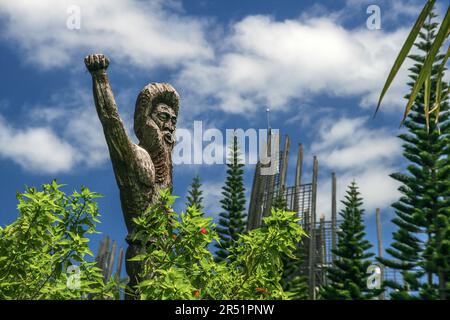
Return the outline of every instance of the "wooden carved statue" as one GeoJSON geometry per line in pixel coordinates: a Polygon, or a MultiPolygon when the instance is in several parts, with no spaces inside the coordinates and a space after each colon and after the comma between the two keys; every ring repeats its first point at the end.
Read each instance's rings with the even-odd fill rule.
{"type": "Polygon", "coordinates": [[[144,250],[140,244],[132,241],[131,236],[135,228],[132,218],[138,216],[157,200],[160,189],[172,189],[172,151],[176,140],[175,133],[179,104],[179,95],[171,85],[163,83],[152,83],[145,86],[139,94],[135,105],[134,128],[139,144],[134,144],[129,137],[119,114],[110,83],[106,71],[109,64],[108,58],[101,54],[92,54],[85,58],[86,67],[92,76],[94,98],[97,112],[103,128],[120,194],[121,205],[128,233],[127,239],[128,247],[126,253],[126,270],[130,279],[129,286],[134,287],[139,281],[140,263],[127,261],[144,250]]]}

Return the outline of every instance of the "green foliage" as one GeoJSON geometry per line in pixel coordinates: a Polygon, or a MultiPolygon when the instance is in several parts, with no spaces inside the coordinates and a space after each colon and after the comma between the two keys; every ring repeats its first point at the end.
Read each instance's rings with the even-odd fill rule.
{"type": "Polygon", "coordinates": [[[219,224],[217,228],[217,232],[221,241],[215,245],[217,248],[216,255],[216,261],[222,261],[228,258],[233,247],[237,245],[237,241],[240,235],[244,233],[246,224],[245,190],[243,178],[243,168],[244,164],[240,160],[240,154],[238,144],[237,136],[234,136],[233,145],[230,151],[230,158],[227,164],[227,178],[222,192],[223,198],[221,201],[223,211],[220,215],[219,224]]]}
{"type": "Polygon", "coordinates": [[[282,210],[287,210],[287,205],[285,197],[284,197],[282,192],[280,192],[275,198],[272,204],[272,208],[282,210]]]}
{"type": "MultiPolygon", "coordinates": [[[[442,96],[445,95],[440,85],[444,78],[443,74],[443,70],[450,53],[450,46],[447,48],[444,60],[439,53],[441,48],[446,46],[446,41],[450,34],[450,7],[448,7],[446,14],[441,23],[438,31],[434,35],[432,39],[428,39],[428,44],[427,55],[422,61],[422,66],[411,84],[411,91],[407,98],[408,102],[405,109],[403,121],[405,121],[414,104],[420,93],[424,94],[424,107],[422,111],[426,121],[425,127],[429,130],[429,115],[434,112],[436,122],[438,123],[442,100],[442,96]],[[431,78],[434,76],[438,84],[433,91],[430,89],[431,78]],[[442,60],[439,73],[433,72],[434,66],[436,62],[442,60]],[[434,99],[431,98],[432,91],[434,94],[434,99]]],[[[420,14],[406,40],[391,70],[380,95],[376,111],[377,112],[381,104],[383,98],[406,58],[410,52],[418,37],[423,40],[421,30],[426,29],[427,19],[431,16],[435,16],[432,11],[436,0],[428,0],[425,5],[420,14]]],[[[439,24],[435,24],[435,29],[438,25],[439,24]]]]}
{"type": "Polygon", "coordinates": [[[207,247],[213,240],[218,241],[219,237],[211,223],[211,218],[205,217],[195,207],[191,207],[179,216],[171,209],[175,198],[167,191],[162,191],[159,202],[150,208],[148,212],[134,220],[139,229],[132,238],[142,242],[146,249],[145,253],[137,256],[133,260],[143,262],[144,270],[142,276],[143,280],[138,286],[137,291],[141,299],[282,299],[289,298],[289,293],[285,292],[280,284],[283,271],[282,256],[295,257],[296,244],[304,233],[293,213],[274,209],[271,216],[265,218],[263,227],[253,230],[237,238],[237,245],[230,248],[230,261],[216,262],[207,247]]]}
{"type": "Polygon", "coordinates": [[[368,241],[364,239],[365,235],[364,231],[362,201],[356,183],[352,182],[347,191],[347,194],[342,202],[345,207],[340,213],[343,219],[338,236],[338,242],[336,250],[333,251],[336,256],[336,260],[334,260],[331,267],[327,270],[330,284],[323,287],[320,291],[320,295],[325,299],[334,299],[339,300],[344,299],[359,300],[372,298],[375,294],[367,289],[367,268],[371,263],[369,259],[375,254],[367,252],[372,246],[368,241]]]}
{"type": "Polygon", "coordinates": [[[116,286],[112,281],[108,283],[103,282],[101,270],[95,267],[95,262],[87,262],[84,257],[93,255],[88,246],[89,239],[85,236],[96,232],[96,224],[100,215],[95,201],[100,195],[83,187],[80,192],[74,191],[72,195],[67,196],[64,192],[59,189],[63,186],[54,181],[50,184],[44,184],[41,191],[34,188],[27,188],[25,192],[17,194],[19,215],[16,221],[0,230],[0,299],[96,299],[113,298],[116,286]],[[71,266],[77,266],[80,272],[70,274],[71,266]],[[76,281],[79,275],[79,288],[76,281]]]}
{"type": "MultiPolygon", "coordinates": [[[[411,111],[405,123],[408,132],[399,136],[403,141],[404,157],[411,162],[407,168],[407,173],[397,173],[390,175],[402,184],[398,190],[403,194],[399,201],[393,204],[397,216],[391,221],[399,228],[393,233],[394,241],[387,251],[393,259],[380,259],[382,263],[389,267],[401,271],[403,282],[386,281],[386,285],[394,290],[391,294],[392,299],[444,299],[448,298],[450,291],[450,218],[450,129],[448,95],[448,84],[440,83],[442,55],[437,55],[431,71],[429,93],[423,88],[419,91],[411,111]],[[442,95],[439,112],[431,114],[429,120],[423,113],[427,93],[435,101],[436,86],[441,86],[442,95]],[[437,125],[437,116],[441,120],[437,125]]],[[[432,21],[435,16],[432,12],[419,35],[419,40],[416,44],[420,54],[410,55],[415,64],[411,69],[410,77],[414,82],[420,73],[436,35],[437,24],[432,21]]]]}
{"type": "Polygon", "coordinates": [[[190,189],[188,192],[186,207],[191,207],[195,206],[199,211],[202,211],[204,207],[203,206],[203,199],[202,195],[201,184],[199,175],[196,175],[193,179],[190,189]]]}
{"type": "Polygon", "coordinates": [[[283,271],[281,283],[284,290],[290,293],[289,298],[296,300],[305,300],[309,298],[309,292],[308,279],[306,275],[300,274],[302,264],[304,264],[305,258],[305,251],[303,247],[298,242],[296,250],[294,250],[294,254],[295,258],[284,256],[282,258],[283,267],[283,271]]]}
{"type": "MultiPolygon", "coordinates": [[[[171,209],[175,198],[168,192],[162,190],[160,201],[133,221],[139,226],[132,238],[145,244],[145,252],[132,259],[143,263],[143,281],[138,285],[137,292],[140,299],[283,299],[291,297],[292,293],[284,291],[281,285],[283,269],[282,256],[294,257],[297,243],[304,233],[293,213],[273,209],[272,216],[264,219],[264,226],[238,238],[236,246],[229,249],[233,262],[216,262],[207,247],[213,240],[220,241],[210,218],[204,216],[195,205],[179,216],[171,209]]],[[[108,283],[104,283],[102,271],[95,266],[95,261],[89,262],[87,256],[92,256],[86,235],[95,233],[99,215],[95,199],[101,196],[85,188],[68,196],[60,190],[61,186],[54,182],[43,186],[42,192],[30,187],[18,196],[19,218],[12,224],[0,229],[0,299],[118,299],[118,286],[122,285],[111,278],[108,283]],[[73,265],[79,266],[80,272],[75,274],[68,272],[73,265]],[[72,287],[78,283],[71,281],[74,275],[79,275],[79,287],[72,287]]]]}

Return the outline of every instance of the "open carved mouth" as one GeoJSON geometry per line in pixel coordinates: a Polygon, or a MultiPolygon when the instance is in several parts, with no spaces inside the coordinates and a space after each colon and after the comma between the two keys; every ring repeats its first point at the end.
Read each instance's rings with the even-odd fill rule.
{"type": "Polygon", "coordinates": [[[165,141],[169,144],[174,144],[175,142],[175,138],[173,133],[169,131],[164,131],[163,136],[165,141]]]}

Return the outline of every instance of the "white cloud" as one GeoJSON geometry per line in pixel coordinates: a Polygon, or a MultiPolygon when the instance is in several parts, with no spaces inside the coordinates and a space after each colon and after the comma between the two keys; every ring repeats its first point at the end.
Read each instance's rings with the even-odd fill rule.
{"type": "MultiPolygon", "coordinates": [[[[206,215],[212,217],[216,219],[222,211],[220,202],[223,198],[222,193],[223,182],[214,180],[209,180],[200,173],[201,188],[203,200],[204,211],[206,215]]],[[[188,192],[190,188],[190,183],[187,187],[182,200],[178,204],[179,211],[184,211],[187,200],[188,192]]],[[[192,172],[191,177],[195,176],[198,172],[196,173],[192,172]]]]}
{"type": "MultiPolygon", "coordinates": [[[[222,194],[223,191],[224,181],[211,180],[202,180],[202,187],[204,202],[204,211],[206,215],[212,217],[216,222],[219,218],[219,214],[224,210],[220,207],[223,205],[219,202],[225,197],[222,194]]],[[[247,200],[246,203],[246,207],[245,211],[248,212],[248,202],[250,198],[251,186],[249,185],[245,185],[245,196],[247,200]]],[[[199,178],[203,179],[202,176],[199,178]]]]}
{"type": "Polygon", "coordinates": [[[220,200],[224,199],[222,193],[223,182],[208,181],[204,181],[202,184],[203,195],[204,199],[205,213],[209,216],[216,217],[222,212],[220,200]]]}
{"type": "Polygon", "coordinates": [[[205,59],[212,56],[212,51],[204,38],[203,31],[206,23],[198,19],[191,18],[181,15],[179,3],[172,1],[102,0],[95,1],[81,0],[42,0],[38,1],[16,0],[3,0],[0,9],[0,17],[6,18],[1,35],[17,42],[24,53],[25,59],[44,68],[49,68],[65,66],[75,58],[79,65],[84,54],[99,52],[108,53],[112,59],[122,63],[126,66],[134,66],[148,68],[160,65],[174,66],[201,58],[205,59]],[[71,30],[65,25],[70,16],[66,10],[73,5],[80,6],[81,28],[77,30],[71,30]]]}
{"type": "MultiPolygon", "coordinates": [[[[399,23],[400,18],[407,18],[412,28],[413,23],[417,18],[424,5],[424,1],[418,0],[403,0],[399,1],[383,0],[346,0],[345,7],[339,13],[339,18],[342,20],[346,20],[355,19],[356,14],[367,13],[367,8],[371,5],[377,5],[380,9],[382,28],[385,23],[399,23]]],[[[365,16],[368,17],[369,13],[365,16]]]]}
{"type": "Polygon", "coordinates": [[[367,118],[343,118],[338,120],[329,120],[324,122],[319,131],[319,141],[312,143],[312,150],[327,167],[332,167],[339,170],[358,169],[363,169],[379,163],[390,164],[396,159],[401,151],[401,142],[393,134],[382,128],[372,130],[367,128],[367,118]]]}
{"type": "MultiPolygon", "coordinates": [[[[200,101],[211,98],[217,102],[217,106],[224,111],[234,113],[248,113],[266,106],[276,109],[283,109],[294,99],[299,99],[303,102],[311,101],[316,95],[326,95],[334,97],[359,97],[363,107],[373,107],[389,70],[399,49],[407,34],[407,30],[401,29],[392,32],[374,31],[363,28],[352,30],[345,29],[330,17],[306,17],[295,20],[276,21],[267,16],[249,16],[233,25],[231,34],[225,39],[224,52],[212,63],[196,63],[187,65],[181,71],[177,81],[180,87],[188,88],[188,93],[200,101]]],[[[406,92],[405,81],[406,73],[403,69],[385,99],[385,105],[403,106],[402,95],[406,92]]]]}
{"type": "MultiPolygon", "coordinates": [[[[367,127],[367,118],[344,119],[325,121],[320,129],[318,140],[311,145],[311,152],[318,156],[320,167],[328,171],[337,171],[337,194],[338,200],[343,199],[347,187],[354,179],[357,183],[364,200],[364,206],[371,214],[377,207],[382,208],[387,207],[399,197],[397,182],[388,176],[398,170],[396,164],[402,151],[401,142],[394,134],[384,129],[371,129],[367,127]]],[[[329,217],[331,202],[331,179],[321,177],[319,181],[318,200],[318,213],[326,213],[329,217]]]]}
{"type": "MultiPolygon", "coordinates": [[[[29,107],[31,111],[29,115],[36,123],[53,127],[60,133],[61,139],[71,144],[76,151],[76,156],[74,165],[82,165],[86,167],[94,167],[102,165],[109,160],[109,155],[102,127],[96,112],[92,95],[89,91],[77,88],[73,88],[71,92],[63,92],[54,94],[48,102],[40,105],[29,107]]],[[[129,134],[130,138],[135,139],[132,129],[132,119],[128,107],[134,107],[129,105],[128,92],[118,92],[117,97],[120,115],[129,134]]]]}
{"type": "Polygon", "coordinates": [[[31,127],[23,130],[14,128],[5,123],[4,119],[0,117],[0,156],[11,160],[17,163],[24,169],[40,173],[54,173],[71,169],[76,160],[76,150],[68,143],[60,139],[50,127],[31,127]]]}
{"type": "MultiPolygon", "coordinates": [[[[249,115],[265,106],[285,111],[299,99],[303,106],[312,102],[316,96],[323,95],[334,97],[357,97],[363,107],[373,107],[389,69],[408,30],[402,29],[391,31],[370,31],[363,27],[350,30],[342,27],[338,16],[318,11],[314,14],[303,14],[297,19],[277,21],[267,16],[248,16],[232,25],[229,33],[222,36],[219,42],[216,37],[218,26],[199,18],[187,16],[178,1],[101,0],[93,2],[81,0],[66,1],[48,0],[43,1],[5,0],[0,7],[1,34],[4,38],[15,41],[24,55],[24,60],[44,68],[65,67],[70,63],[81,69],[80,59],[86,53],[104,51],[121,67],[137,67],[147,69],[161,66],[172,69],[171,77],[182,94],[183,104],[189,106],[189,114],[206,114],[207,109],[249,115]],[[81,7],[81,30],[66,29],[67,7],[74,4],[81,7]]],[[[333,134],[321,136],[322,142],[315,145],[320,160],[337,170],[362,170],[376,160],[390,164],[397,145],[385,131],[362,130],[362,119],[352,119],[332,127],[333,134]],[[358,142],[335,146],[341,136],[358,142]],[[356,128],[359,133],[348,135],[356,128]]],[[[92,107],[92,94],[79,90],[79,96],[61,97],[61,103],[51,106],[45,105],[37,109],[45,126],[55,126],[60,119],[69,119],[62,129],[60,139],[77,150],[75,163],[98,165],[108,158],[101,127],[92,107]]],[[[404,106],[402,96],[405,92],[406,67],[402,71],[385,100],[385,105],[404,106]]],[[[131,118],[128,114],[121,111],[122,117],[131,118]]]]}
{"type": "MultiPolygon", "coordinates": [[[[18,129],[6,124],[0,114],[0,156],[12,160],[25,169],[37,173],[47,173],[68,172],[77,168],[88,168],[102,166],[110,159],[103,131],[94,106],[94,101],[89,91],[75,88],[71,91],[54,94],[48,101],[38,105],[26,106],[28,111],[21,121],[30,125],[24,129],[18,129]]],[[[120,110],[122,119],[131,138],[133,139],[132,128],[132,120],[127,108],[120,110]]],[[[123,97],[123,93],[119,92],[117,101],[129,99],[123,97]]]]}
{"type": "MultiPolygon", "coordinates": [[[[282,110],[288,108],[292,100],[300,99],[303,104],[314,99],[318,95],[359,98],[363,107],[373,107],[389,69],[409,30],[401,29],[393,31],[367,30],[364,25],[352,30],[342,28],[339,15],[320,11],[306,11],[297,19],[277,21],[267,16],[251,15],[231,25],[228,34],[219,32],[220,26],[204,18],[188,16],[182,9],[181,2],[173,1],[102,0],[98,1],[76,0],[67,1],[55,0],[36,1],[8,0],[1,3],[0,17],[4,17],[2,35],[18,43],[26,60],[45,68],[66,67],[69,63],[82,69],[81,59],[84,54],[92,52],[105,52],[122,68],[136,67],[145,69],[159,67],[170,68],[177,88],[183,93],[183,105],[189,105],[191,112],[202,113],[207,109],[250,115],[264,106],[282,110]],[[75,4],[81,7],[81,30],[66,29],[67,7],[75,4]]],[[[406,68],[404,68],[385,99],[385,105],[404,106],[402,97],[405,93],[406,68]]],[[[348,4],[346,10],[351,11],[348,4]]]]}
{"type": "MultiPolygon", "coordinates": [[[[400,184],[388,176],[397,170],[393,167],[385,167],[381,166],[375,166],[369,169],[355,172],[350,171],[338,172],[336,177],[337,181],[337,206],[339,211],[343,207],[340,201],[344,199],[348,187],[354,179],[359,188],[363,201],[363,207],[366,211],[366,214],[373,214],[376,208],[388,208],[394,202],[399,199],[400,194],[397,190],[400,184]]],[[[327,179],[319,179],[318,188],[317,209],[318,217],[323,213],[329,219],[331,215],[331,178],[327,176],[327,179]]]]}

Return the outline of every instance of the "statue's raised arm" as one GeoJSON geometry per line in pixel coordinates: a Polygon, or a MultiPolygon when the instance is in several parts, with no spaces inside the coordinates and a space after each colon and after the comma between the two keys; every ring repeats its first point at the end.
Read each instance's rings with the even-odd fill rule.
{"type": "Polygon", "coordinates": [[[130,161],[135,157],[133,144],[128,136],[119,114],[118,110],[106,70],[110,64],[108,58],[101,54],[92,54],[85,57],[85,64],[88,70],[92,74],[94,100],[99,118],[102,124],[106,139],[112,159],[120,161],[130,161]]]}
{"type": "Polygon", "coordinates": [[[92,76],[94,98],[98,116],[102,124],[120,194],[121,204],[125,222],[128,230],[127,241],[129,245],[126,254],[126,267],[130,280],[129,284],[130,288],[127,292],[127,298],[131,298],[133,294],[133,289],[139,281],[139,274],[142,266],[137,262],[128,261],[144,250],[143,244],[134,242],[132,236],[135,230],[133,218],[145,212],[148,207],[157,201],[159,189],[172,189],[172,152],[175,142],[175,131],[179,106],[179,95],[170,84],[162,83],[151,83],[144,87],[139,94],[136,102],[134,118],[134,131],[139,141],[138,145],[134,144],[128,136],[119,114],[110,83],[106,71],[109,64],[108,58],[101,54],[92,54],[85,57],[85,64],[92,76]]]}

